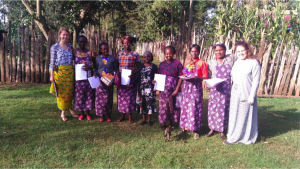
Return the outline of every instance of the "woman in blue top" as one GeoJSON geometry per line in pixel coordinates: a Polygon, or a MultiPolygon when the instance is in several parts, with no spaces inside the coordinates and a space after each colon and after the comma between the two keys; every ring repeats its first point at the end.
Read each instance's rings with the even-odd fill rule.
{"type": "MultiPolygon", "coordinates": [[[[53,89],[54,83],[57,91],[57,104],[59,109],[62,110],[61,117],[63,121],[67,121],[69,119],[65,117],[65,112],[69,109],[73,117],[78,118],[78,116],[72,108],[72,104],[74,92],[74,78],[73,55],[72,51],[73,49],[72,45],[68,43],[69,37],[69,31],[66,27],[61,27],[58,32],[60,41],[56,43],[52,46],[50,50],[51,58],[49,67],[50,75],[50,81],[53,82],[51,89],[53,89]]],[[[50,93],[55,93],[55,91],[51,90],[50,93]]]]}
{"type": "MultiPolygon", "coordinates": [[[[113,102],[113,85],[109,86],[108,86],[100,80],[100,85],[96,90],[95,104],[96,110],[96,115],[101,117],[100,118],[100,122],[104,122],[104,115],[108,116],[107,117],[107,122],[111,122],[111,118],[113,102]]],[[[104,75],[109,73],[113,75],[116,72],[117,68],[117,61],[115,57],[115,56],[109,54],[109,47],[107,43],[103,42],[99,44],[99,54],[96,58],[95,62],[95,72],[94,76],[98,76],[100,78],[104,75]]]]}

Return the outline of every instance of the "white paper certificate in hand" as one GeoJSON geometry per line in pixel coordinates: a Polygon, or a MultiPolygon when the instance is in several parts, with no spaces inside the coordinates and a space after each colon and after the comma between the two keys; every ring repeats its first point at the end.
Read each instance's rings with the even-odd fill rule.
{"type": "Polygon", "coordinates": [[[98,76],[96,77],[93,76],[88,78],[90,84],[93,89],[98,87],[100,84],[100,80],[98,76]]]}
{"type": "Polygon", "coordinates": [[[121,85],[129,85],[130,83],[130,78],[127,76],[131,75],[131,70],[127,69],[122,69],[121,76],[121,85]]]}
{"type": "Polygon", "coordinates": [[[83,80],[87,80],[87,71],[85,71],[81,68],[86,64],[76,64],[75,67],[75,74],[76,76],[75,77],[76,81],[83,80]]]}
{"type": "Polygon", "coordinates": [[[155,74],[154,80],[156,81],[154,88],[154,90],[163,91],[165,90],[165,87],[166,75],[159,74],[155,74]]]}
{"type": "Polygon", "coordinates": [[[227,80],[225,79],[218,78],[215,78],[211,79],[205,79],[204,81],[206,82],[206,86],[209,88],[214,88],[221,83],[227,80]]]}

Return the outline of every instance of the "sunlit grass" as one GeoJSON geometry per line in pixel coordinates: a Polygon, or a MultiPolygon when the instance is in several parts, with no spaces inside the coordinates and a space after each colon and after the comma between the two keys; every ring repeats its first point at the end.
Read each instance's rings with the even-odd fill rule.
{"type": "Polygon", "coordinates": [[[207,126],[207,101],[208,95],[205,91],[204,98],[203,123],[199,139],[194,141],[192,133],[188,133],[180,137],[176,136],[179,130],[177,125],[170,142],[165,142],[163,137],[164,131],[160,130],[157,115],[153,115],[154,126],[140,126],[141,118],[139,114],[134,114],[135,124],[130,124],[126,121],[120,123],[116,122],[120,115],[116,108],[116,97],[114,97],[113,123],[99,123],[99,118],[92,112],[94,119],[90,121],[74,119],[68,112],[69,121],[63,123],[60,117],[60,112],[57,107],[55,97],[48,93],[49,85],[20,84],[0,84],[0,106],[1,110],[0,131],[0,167],[5,168],[19,168],[23,167],[38,168],[64,168],[68,167],[81,168],[111,168],[188,168],[264,168],[298,168],[300,159],[299,128],[299,109],[300,101],[296,99],[263,98],[259,99],[259,137],[256,144],[247,146],[242,144],[227,146],[223,145],[218,134],[208,138],[203,137],[209,130],[207,126]],[[271,114],[286,116],[286,119],[271,114]]]}

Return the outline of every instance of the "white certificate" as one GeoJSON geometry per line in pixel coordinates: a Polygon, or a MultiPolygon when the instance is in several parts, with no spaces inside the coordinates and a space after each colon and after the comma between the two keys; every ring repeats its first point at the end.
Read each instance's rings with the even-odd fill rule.
{"type": "Polygon", "coordinates": [[[122,69],[121,76],[121,85],[129,85],[130,84],[130,80],[129,75],[131,75],[131,70],[127,69],[122,69]]]}
{"type": "Polygon", "coordinates": [[[206,86],[210,88],[214,88],[215,87],[221,83],[227,80],[225,79],[218,78],[214,78],[212,79],[205,79],[204,81],[206,82],[206,86]]]}
{"type": "Polygon", "coordinates": [[[88,80],[90,84],[93,89],[98,87],[100,84],[100,80],[98,76],[97,77],[91,76],[93,77],[89,77],[88,80]]]}
{"type": "Polygon", "coordinates": [[[156,82],[154,88],[154,90],[163,91],[165,90],[165,87],[166,75],[159,74],[155,74],[154,79],[156,82]]]}
{"type": "Polygon", "coordinates": [[[82,67],[86,64],[76,64],[75,67],[75,75],[76,75],[75,77],[76,81],[83,80],[87,80],[87,71],[83,70],[82,67]]]}

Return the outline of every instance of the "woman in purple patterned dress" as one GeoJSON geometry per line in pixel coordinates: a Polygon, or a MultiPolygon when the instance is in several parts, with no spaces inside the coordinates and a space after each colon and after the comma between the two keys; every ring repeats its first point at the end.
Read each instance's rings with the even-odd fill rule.
{"type": "MultiPolygon", "coordinates": [[[[101,117],[99,121],[102,122],[104,121],[104,117],[106,114],[107,118],[107,122],[111,122],[111,118],[113,102],[113,85],[109,86],[108,86],[101,81],[100,82],[100,86],[96,88],[96,95],[95,99],[96,115],[101,117]]],[[[105,74],[109,73],[113,75],[116,71],[117,67],[117,61],[114,55],[109,55],[109,48],[108,43],[104,42],[103,42],[99,44],[99,55],[96,57],[95,62],[95,72],[94,76],[98,76],[100,78],[105,74]]]]}
{"type": "Polygon", "coordinates": [[[208,125],[210,129],[211,129],[209,133],[204,136],[206,137],[210,137],[214,131],[220,132],[220,137],[223,141],[226,137],[224,133],[228,126],[228,120],[230,100],[231,84],[231,80],[230,73],[234,62],[233,57],[229,55],[225,55],[226,51],[226,46],[221,42],[217,42],[213,47],[215,58],[208,62],[209,74],[209,78],[219,78],[226,79],[226,81],[220,84],[214,88],[211,88],[209,94],[208,117],[208,125]]]}
{"type": "MultiPolygon", "coordinates": [[[[179,91],[180,90],[180,86],[182,82],[182,79],[179,79],[178,75],[179,76],[183,75],[183,71],[182,73],[183,67],[181,63],[181,62],[173,58],[176,53],[175,48],[171,46],[167,46],[164,50],[164,52],[166,60],[160,63],[158,71],[159,74],[163,74],[166,75],[165,88],[165,90],[159,93],[159,121],[161,124],[160,128],[163,129],[166,127],[165,124],[168,120],[170,120],[170,124],[168,125],[172,126],[174,122],[178,123],[180,116],[180,110],[179,108],[175,108],[175,97],[179,91]]],[[[153,81],[153,85],[157,82],[153,81]]]]}
{"type": "Polygon", "coordinates": [[[189,50],[191,57],[187,62],[183,71],[184,76],[192,78],[190,79],[184,80],[182,92],[182,101],[180,119],[180,127],[182,130],[178,133],[182,135],[185,131],[189,131],[194,132],[194,139],[198,139],[199,137],[198,131],[200,130],[202,121],[202,105],[203,97],[202,80],[208,78],[208,73],[207,66],[205,62],[199,59],[200,47],[199,45],[193,44],[189,50]]]}
{"type": "Polygon", "coordinates": [[[126,114],[130,115],[129,116],[129,123],[131,124],[133,123],[132,116],[132,112],[136,111],[136,106],[137,86],[136,87],[137,79],[137,74],[139,66],[141,61],[140,60],[139,54],[131,49],[131,46],[133,42],[132,38],[130,36],[126,36],[121,39],[121,41],[124,47],[124,50],[120,51],[117,56],[117,59],[119,63],[119,71],[121,75],[121,73],[123,69],[128,69],[132,71],[131,75],[129,76],[131,80],[129,85],[120,85],[120,86],[117,91],[118,103],[118,111],[122,113],[122,116],[117,120],[120,122],[124,120],[126,114]]]}
{"type": "MultiPolygon", "coordinates": [[[[78,81],[75,81],[75,85],[74,104],[74,109],[78,111],[81,111],[81,115],[79,116],[79,120],[84,120],[85,115],[87,120],[91,120],[91,115],[90,117],[89,111],[93,109],[94,107],[94,92],[90,85],[88,80],[82,80],[78,81]],[[86,115],[83,114],[85,110],[86,111],[86,115]]],[[[75,50],[75,64],[84,64],[86,65],[82,68],[86,71],[88,71],[88,77],[91,77],[92,73],[92,60],[90,56],[90,51],[85,48],[85,47],[87,43],[87,39],[84,35],[80,35],[77,40],[77,44],[79,45],[79,48],[75,50]]]]}
{"type": "Polygon", "coordinates": [[[143,54],[144,64],[141,64],[139,69],[138,84],[138,92],[137,99],[138,111],[143,117],[143,121],[139,124],[143,125],[146,124],[146,115],[148,115],[148,125],[150,126],[152,125],[151,121],[151,117],[152,113],[156,113],[157,112],[156,105],[156,94],[153,90],[154,86],[152,83],[154,76],[158,69],[156,65],[152,63],[153,59],[153,56],[151,52],[147,51],[143,54]]]}

